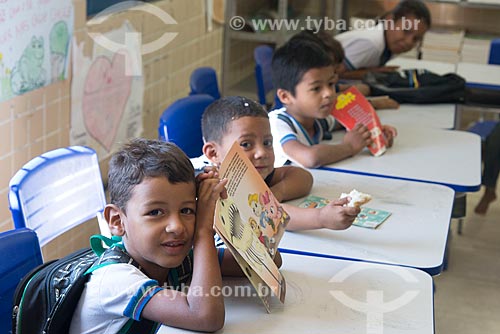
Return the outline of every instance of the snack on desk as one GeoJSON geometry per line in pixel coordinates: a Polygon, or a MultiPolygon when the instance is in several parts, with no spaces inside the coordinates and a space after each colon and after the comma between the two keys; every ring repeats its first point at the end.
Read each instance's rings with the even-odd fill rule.
{"type": "Polygon", "coordinates": [[[351,199],[349,203],[346,205],[349,207],[359,207],[364,204],[368,202],[372,199],[371,195],[360,192],[355,189],[354,189],[349,193],[342,193],[340,197],[341,199],[346,197],[350,197],[351,199]]]}

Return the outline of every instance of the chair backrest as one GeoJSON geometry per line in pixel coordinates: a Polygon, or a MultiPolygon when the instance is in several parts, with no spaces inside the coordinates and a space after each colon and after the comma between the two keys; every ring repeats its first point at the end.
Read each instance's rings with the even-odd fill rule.
{"type": "Polygon", "coordinates": [[[490,46],[489,60],[488,63],[491,64],[496,65],[500,65],[500,38],[498,38],[492,40],[490,46]]]}
{"type": "Polygon", "coordinates": [[[214,69],[210,67],[201,67],[196,69],[191,73],[190,80],[190,88],[191,90],[190,95],[201,94],[207,94],[211,96],[215,99],[219,99],[221,97],[220,94],[216,73],[214,69]]]}
{"type": "Polygon", "coordinates": [[[203,141],[201,127],[201,122],[202,116],[205,110],[215,99],[209,95],[205,94],[198,94],[185,97],[178,100],[171,104],[162,114],[160,118],[158,130],[159,138],[161,140],[173,142],[183,150],[190,158],[199,157],[202,153],[203,141]]]}
{"type": "Polygon", "coordinates": [[[482,141],[485,141],[486,139],[493,130],[497,125],[500,122],[496,120],[485,120],[483,121],[479,121],[475,123],[470,127],[469,126],[468,131],[476,134],[480,136],[482,141]]]}
{"type": "Polygon", "coordinates": [[[106,235],[110,234],[106,224],[102,218],[102,213],[106,204],[105,196],[96,152],[88,147],[78,146],[73,146],[65,148],[60,148],[45,153],[33,159],[24,165],[11,179],[9,185],[9,204],[13,219],[15,228],[28,227],[36,232],[42,246],[66,231],[97,216],[102,234],[106,235]]]}
{"type": "Polygon", "coordinates": [[[260,104],[266,105],[266,97],[267,93],[273,89],[272,74],[271,65],[273,53],[274,52],[273,48],[267,45],[261,45],[254,48],[255,71],[255,76],[257,84],[257,92],[260,104]]]}
{"type": "Polygon", "coordinates": [[[24,276],[38,265],[42,264],[42,256],[38,239],[35,232],[26,228],[21,228],[0,233],[0,253],[4,254],[0,263],[0,333],[11,333],[11,322],[13,302],[13,298],[16,287],[24,276]]]}

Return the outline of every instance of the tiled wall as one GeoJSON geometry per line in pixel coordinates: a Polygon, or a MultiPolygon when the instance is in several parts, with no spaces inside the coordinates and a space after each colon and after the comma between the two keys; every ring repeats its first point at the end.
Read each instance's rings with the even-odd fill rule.
{"type": "MultiPolygon", "coordinates": [[[[178,32],[177,37],[164,48],[143,57],[143,71],[145,78],[143,121],[144,127],[143,137],[156,138],[158,120],[162,111],[175,100],[188,94],[189,88],[189,76],[193,69],[200,66],[213,66],[220,78],[222,50],[222,27],[214,23],[212,32],[206,32],[205,0],[160,0],[152,3],[172,16],[179,24],[168,27],[171,32],[178,32]]],[[[68,80],[31,92],[0,104],[0,232],[13,228],[7,201],[8,183],[13,174],[25,163],[34,157],[46,151],[69,145],[70,109],[70,78],[68,80]]],[[[153,40],[165,33],[165,25],[158,19],[139,11],[130,11],[113,16],[114,20],[108,20],[105,27],[100,26],[98,30],[105,31],[121,25],[125,18],[131,22],[137,30],[141,31],[144,44],[153,40]]],[[[59,257],[71,251],[88,245],[88,236],[99,231],[96,222],[91,221],[68,232],[44,248],[45,259],[59,257]]],[[[74,0],[75,12],[75,37],[78,42],[87,37],[86,0],[74,0]]],[[[102,163],[101,168],[106,175],[106,162],[102,163]]]]}

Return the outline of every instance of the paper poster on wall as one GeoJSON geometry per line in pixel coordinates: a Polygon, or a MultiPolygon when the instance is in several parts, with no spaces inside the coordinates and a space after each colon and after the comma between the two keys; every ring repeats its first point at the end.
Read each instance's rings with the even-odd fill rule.
{"type": "Polygon", "coordinates": [[[59,80],[64,80],[67,76],[68,62],[70,42],[73,31],[74,13],[72,0],[0,0],[0,102],[11,98],[48,85],[59,80]]]}
{"type": "MultiPolygon", "coordinates": [[[[71,90],[72,98],[70,140],[71,145],[83,145],[91,147],[98,153],[99,159],[103,159],[107,157],[129,138],[138,137],[142,132],[142,110],[144,83],[142,74],[133,76],[126,74],[132,72],[126,68],[131,65],[131,59],[141,58],[140,47],[123,43],[123,48],[113,52],[94,43],[91,58],[83,55],[84,44],[76,45],[76,41],[73,45],[73,73],[71,90]]],[[[134,33],[133,27],[126,21],[120,28],[103,34],[108,39],[114,41],[121,41],[127,33],[134,33]]]]}

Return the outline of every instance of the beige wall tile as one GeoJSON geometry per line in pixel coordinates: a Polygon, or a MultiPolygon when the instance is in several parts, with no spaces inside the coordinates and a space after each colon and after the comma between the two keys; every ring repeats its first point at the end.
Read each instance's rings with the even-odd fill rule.
{"type": "Polygon", "coordinates": [[[9,209],[8,198],[8,189],[4,189],[0,191],[0,232],[4,231],[8,229],[12,226],[10,222],[11,220],[11,214],[9,209]]]}
{"type": "Polygon", "coordinates": [[[45,111],[44,115],[45,129],[46,133],[51,133],[57,131],[60,127],[60,101],[56,101],[58,102],[53,102],[47,105],[47,109],[45,111]]]}
{"type": "Polygon", "coordinates": [[[12,154],[0,158],[0,185],[2,185],[0,189],[0,191],[3,191],[8,188],[8,185],[11,178],[14,174],[12,167],[13,156],[12,154]]]}
{"type": "Polygon", "coordinates": [[[25,114],[17,114],[13,122],[14,126],[13,130],[14,134],[13,139],[13,150],[17,150],[27,145],[28,141],[29,133],[29,115],[25,114]]]}
{"type": "Polygon", "coordinates": [[[12,149],[12,123],[10,122],[3,122],[5,123],[0,123],[0,157],[4,156],[10,153],[12,149]]]}
{"type": "Polygon", "coordinates": [[[17,150],[14,152],[13,163],[13,173],[17,172],[20,169],[29,161],[33,158],[30,156],[29,147],[30,146],[27,146],[22,149],[17,150]]]}
{"type": "Polygon", "coordinates": [[[0,103],[0,123],[2,123],[6,121],[11,119],[13,109],[12,100],[7,100],[9,101],[4,101],[0,103]]]}
{"type": "Polygon", "coordinates": [[[45,102],[44,89],[38,89],[25,94],[25,95],[28,100],[27,109],[30,110],[34,110],[44,105],[45,102]]]}
{"type": "Polygon", "coordinates": [[[49,85],[45,90],[45,101],[46,105],[53,103],[58,100],[59,100],[61,95],[60,86],[58,85],[49,85]]]}
{"type": "Polygon", "coordinates": [[[43,107],[39,107],[30,115],[29,120],[29,128],[30,134],[29,136],[30,142],[36,141],[40,139],[43,135],[44,131],[44,109],[41,108],[43,107]]]}
{"type": "Polygon", "coordinates": [[[59,130],[58,132],[51,134],[50,134],[45,137],[44,138],[44,145],[45,151],[48,151],[61,147],[59,141],[59,130]]]}
{"type": "Polygon", "coordinates": [[[60,124],[61,128],[65,129],[69,129],[70,125],[71,102],[69,95],[68,95],[61,100],[60,111],[59,116],[60,114],[60,124]]]}
{"type": "MultiPolygon", "coordinates": [[[[86,13],[87,11],[87,1],[85,0],[73,0],[74,12],[75,13],[86,13]]],[[[74,28],[75,30],[84,28],[86,23],[86,15],[81,15],[75,14],[74,17],[74,28]]]]}
{"type": "Polygon", "coordinates": [[[31,157],[35,157],[40,155],[44,153],[45,151],[43,144],[43,140],[39,140],[39,141],[32,143],[30,147],[30,155],[31,157]]]}

